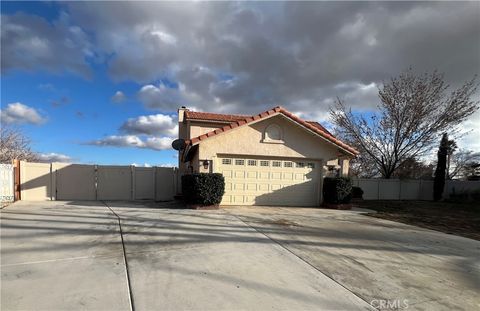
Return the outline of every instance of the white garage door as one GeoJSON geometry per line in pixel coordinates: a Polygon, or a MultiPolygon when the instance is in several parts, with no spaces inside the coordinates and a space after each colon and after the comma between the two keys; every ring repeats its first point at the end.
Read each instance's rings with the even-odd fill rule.
{"type": "Polygon", "coordinates": [[[320,168],[319,162],[311,161],[294,161],[286,159],[271,159],[241,158],[240,157],[221,157],[217,163],[218,167],[216,171],[222,173],[225,178],[225,192],[221,204],[226,205],[269,205],[292,206],[314,206],[318,205],[319,199],[319,192],[320,168]]]}

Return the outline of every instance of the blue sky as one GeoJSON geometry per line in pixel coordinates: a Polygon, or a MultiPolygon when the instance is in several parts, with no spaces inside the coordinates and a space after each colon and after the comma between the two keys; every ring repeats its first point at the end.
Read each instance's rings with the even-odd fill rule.
{"type": "MultiPolygon", "coordinates": [[[[41,125],[27,124],[20,125],[25,134],[32,139],[32,149],[40,153],[47,155],[51,153],[66,155],[74,162],[106,164],[123,164],[176,165],[177,159],[174,150],[157,150],[138,148],[129,148],[110,146],[101,147],[85,144],[102,136],[114,135],[126,119],[151,114],[151,110],[145,108],[137,99],[135,94],[142,85],[133,81],[114,81],[108,76],[105,63],[98,63],[90,60],[89,65],[92,70],[91,77],[86,78],[70,72],[51,73],[46,70],[33,70],[29,71],[14,69],[1,76],[1,100],[2,108],[11,103],[19,102],[35,109],[47,121],[41,125]],[[127,98],[119,103],[112,102],[112,97],[119,89],[127,98]]],[[[61,10],[65,8],[55,3],[35,2],[2,2],[2,14],[9,15],[21,12],[40,16],[51,23],[57,19],[61,10]]],[[[175,87],[175,85],[166,81],[168,87],[175,87]]]]}
{"type": "MultiPolygon", "coordinates": [[[[334,3],[182,2],[2,2],[2,61],[1,90],[2,123],[20,127],[32,140],[32,148],[43,155],[43,159],[104,164],[131,164],[168,165],[177,163],[176,154],[169,145],[176,135],[176,109],[183,105],[200,111],[253,114],[280,105],[305,118],[328,124],[328,110],[338,95],[356,112],[373,113],[378,102],[377,90],[383,81],[411,67],[421,72],[437,69],[445,74],[448,81],[454,88],[480,72],[480,45],[478,36],[480,3],[358,3],[334,3]]],[[[476,113],[462,127],[471,133],[460,140],[460,145],[465,149],[480,150],[480,114],[476,113]]]]}

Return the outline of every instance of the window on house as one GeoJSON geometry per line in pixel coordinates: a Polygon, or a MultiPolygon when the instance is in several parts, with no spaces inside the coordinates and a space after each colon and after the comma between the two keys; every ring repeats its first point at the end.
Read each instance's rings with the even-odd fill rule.
{"type": "Polygon", "coordinates": [[[232,159],[229,159],[226,158],[222,159],[222,164],[227,165],[231,165],[232,163],[232,159]]]}
{"type": "Polygon", "coordinates": [[[263,142],[282,143],[283,141],[283,136],[282,129],[279,125],[275,124],[271,124],[265,128],[263,135],[263,142]]]}
{"type": "Polygon", "coordinates": [[[269,161],[263,160],[261,161],[260,162],[260,166],[267,167],[269,166],[269,161]]]}
{"type": "Polygon", "coordinates": [[[272,167],[281,167],[281,161],[272,161],[272,167]]]}
{"type": "Polygon", "coordinates": [[[308,168],[313,168],[311,169],[315,168],[315,163],[313,163],[309,162],[307,165],[308,168]]]}
{"type": "Polygon", "coordinates": [[[235,165],[239,165],[240,166],[245,165],[245,161],[242,159],[236,159],[235,161],[235,165]]]}
{"type": "Polygon", "coordinates": [[[248,166],[257,166],[257,161],[255,160],[248,160],[247,162],[248,166]]]}
{"type": "Polygon", "coordinates": [[[303,162],[296,162],[296,168],[304,168],[305,167],[305,163],[303,162]]]}
{"type": "Polygon", "coordinates": [[[293,167],[293,162],[284,162],[284,167],[290,168],[293,167]]]}

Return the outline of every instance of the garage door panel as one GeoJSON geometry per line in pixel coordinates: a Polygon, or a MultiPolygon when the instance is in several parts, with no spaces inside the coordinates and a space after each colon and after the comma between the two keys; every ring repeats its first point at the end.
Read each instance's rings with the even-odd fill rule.
{"type": "Polygon", "coordinates": [[[259,191],[266,192],[264,191],[269,191],[269,184],[261,183],[262,184],[258,184],[258,187],[259,191]]]}
{"type": "Polygon", "coordinates": [[[245,171],[235,171],[234,175],[236,179],[240,179],[241,177],[241,179],[245,178],[245,171]]]}
{"type": "Polygon", "coordinates": [[[233,196],[233,203],[241,205],[244,203],[244,195],[237,195],[233,196]]]}
{"type": "Polygon", "coordinates": [[[264,179],[268,180],[269,178],[269,172],[258,172],[257,175],[259,179],[264,179]]]}
{"type": "Polygon", "coordinates": [[[237,191],[241,191],[245,190],[245,185],[242,183],[234,183],[233,186],[234,190],[237,191]]]}
{"type": "Polygon", "coordinates": [[[271,179],[274,180],[280,180],[283,178],[281,178],[282,176],[281,172],[271,172],[270,175],[271,179]]]}
{"type": "Polygon", "coordinates": [[[227,158],[221,158],[218,170],[224,174],[226,185],[222,204],[231,205],[280,205],[303,206],[317,206],[319,187],[320,173],[319,169],[320,165],[311,161],[294,161],[279,159],[272,160],[248,158],[238,158],[232,155],[227,158]]]}

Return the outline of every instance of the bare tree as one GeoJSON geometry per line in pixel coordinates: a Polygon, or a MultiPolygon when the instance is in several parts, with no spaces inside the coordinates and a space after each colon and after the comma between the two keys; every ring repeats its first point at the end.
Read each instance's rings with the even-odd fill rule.
{"type": "Polygon", "coordinates": [[[17,128],[5,126],[3,123],[0,132],[0,163],[11,163],[12,159],[16,159],[30,161],[34,161],[38,160],[37,154],[30,149],[30,140],[17,128]]]}
{"type": "Polygon", "coordinates": [[[331,108],[331,117],[339,136],[354,146],[367,158],[374,163],[381,175],[385,178],[390,178],[398,167],[408,158],[418,158],[431,151],[436,140],[446,131],[451,135],[457,131],[459,125],[479,108],[479,102],[471,99],[477,89],[476,77],[454,90],[448,94],[449,85],[444,82],[444,76],[435,71],[430,74],[417,75],[410,69],[383,84],[379,89],[380,103],[377,107],[378,111],[369,117],[355,113],[348,109],[343,101],[337,98],[336,105],[331,108]]]}
{"type": "Polygon", "coordinates": [[[413,158],[408,158],[402,162],[398,167],[395,172],[393,176],[400,179],[416,179],[431,180],[433,177],[433,173],[435,169],[435,164],[427,164],[417,159],[413,158]]]}
{"type": "Polygon", "coordinates": [[[452,154],[450,158],[451,163],[447,169],[447,179],[462,178],[466,178],[470,169],[471,164],[476,162],[480,162],[480,152],[476,152],[469,150],[460,150],[457,152],[452,154]]]}

